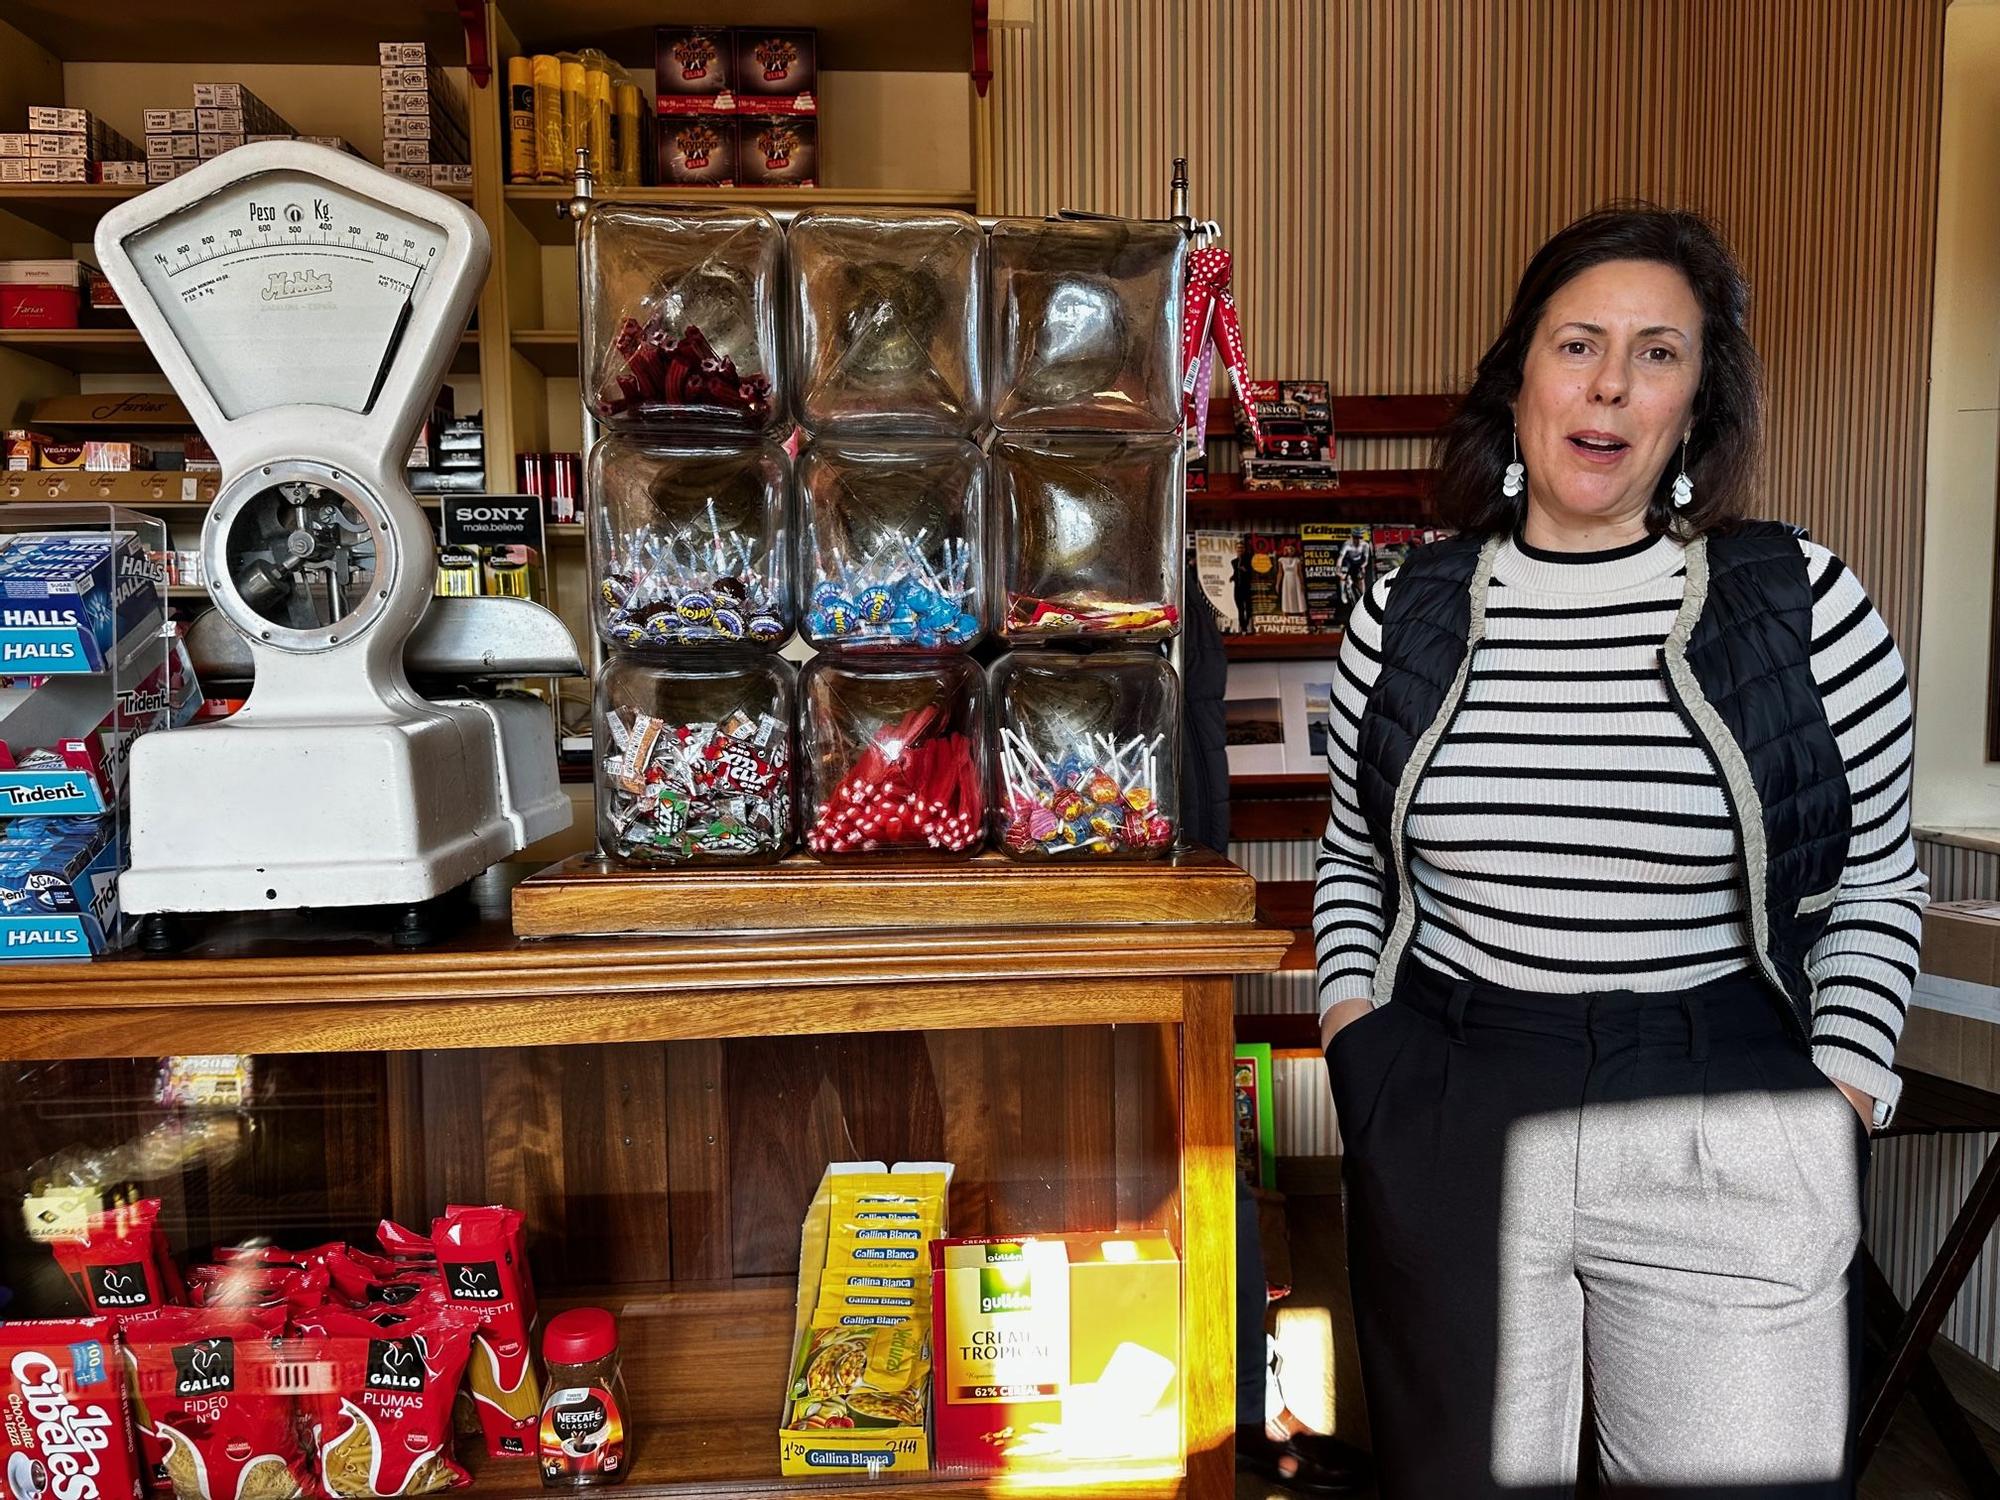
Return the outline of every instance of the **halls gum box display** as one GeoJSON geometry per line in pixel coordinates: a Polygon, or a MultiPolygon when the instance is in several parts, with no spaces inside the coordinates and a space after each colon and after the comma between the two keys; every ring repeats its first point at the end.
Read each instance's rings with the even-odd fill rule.
{"type": "Polygon", "coordinates": [[[50,674],[101,671],[115,644],[143,622],[159,617],[160,601],[152,562],[135,534],[97,532],[17,533],[0,546],[0,674],[50,674]]]}
{"type": "Polygon", "coordinates": [[[127,1402],[125,1376],[115,1348],[112,1319],[93,1317],[68,1320],[34,1320],[0,1323],[0,1468],[12,1500],[139,1500],[142,1492],[127,1402]]]}

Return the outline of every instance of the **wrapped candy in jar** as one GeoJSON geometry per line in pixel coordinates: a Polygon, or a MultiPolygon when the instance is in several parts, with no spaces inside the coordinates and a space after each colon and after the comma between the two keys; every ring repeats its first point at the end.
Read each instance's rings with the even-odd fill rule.
{"type": "Polygon", "coordinates": [[[1002,432],[1092,431],[1170,433],[1180,425],[1180,321],[1187,254],[1185,238],[1173,224],[1107,220],[1015,220],[999,221],[989,235],[989,298],[992,310],[992,422],[1002,432]]]}
{"type": "Polygon", "coordinates": [[[770,861],[789,850],[792,831],[792,666],[777,656],[738,649],[682,653],[670,662],[614,653],[600,672],[595,705],[598,841],[605,854],[619,863],[676,864],[770,861]]]}
{"type": "Polygon", "coordinates": [[[963,650],[985,634],[988,616],[984,551],[985,460],[974,444],[956,440],[815,442],[799,457],[799,582],[802,632],[817,647],[878,650],[963,650]]]}
{"type": "Polygon", "coordinates": [[[962,656],[849,659],[824,654],[805,666],[800,685],[801,824],[806,848],[821,856],[917,852],[964,855],[982,847],[986,835],[985,678],[978,666],[962,656]]]}
{"type": "Polygon", "coordinates": [[[1090,655],[1034,651],[1006,655],[992,667],[996,757],[999,761],[1000,804],[996,810],[996,838],[1003,853],[1021,860],[1161,857],[1171,852],[1178,838],[1180,703],[1179,680],[1166,659],[1152,652],[1108,652],[1090,655]]]}
{"type": "Polygon", "coordinates": [[[1066,435],[1009,439],[994,445],[992,467],[1000,556],[1004,559],[998,627],[1014,643],[1110,637],[1138,643],[1166,639],[1178,632],[1182,594],[1184,485],[1180,442],[1172,436],[1123,438],[1066,435]]]}
{"type": "Polygon", "coordinates": [[[795,623],[787,528],[791,493],[790,465],[783,450],[770,442],[742,447],[697,446],[690,441],[666,442],[616,435],[600,439],[591,450],[585,475],[596,628],[608,645],[627,650],[743,644],[774,650],[788,638],[795,623]]]}
{"type": "Polygon", "coordinates": [[[795,409],[802,424],[817,435],[889,434],[963,436],[975,432],[985,415],[982,327],[985,235],[976,221],[963,213],[889,210],[810,210],[796,217],[788,233],[794,333],[790,363],[795,409]]]}
{"type": "Polygon", "coordinates": [[[609,204],[596,205],[583,221],[578,240],[583,296],[583,395],[600,422],[620,430],[696,429],[758,433],[781,426],[787,412],[778,378],[783,232],[772,217],[758,208],[609,204]]]}

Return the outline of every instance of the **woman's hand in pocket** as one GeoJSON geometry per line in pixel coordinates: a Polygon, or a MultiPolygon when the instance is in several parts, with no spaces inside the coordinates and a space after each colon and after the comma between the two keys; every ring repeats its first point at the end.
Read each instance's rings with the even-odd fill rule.
{"type": "Polygon", "coordinates": [[[1858,1088],[1834,1078],[1835,1085],[1859,1114],[1865,1130],[1873,1131],[1875,1100],[1858,1088]]]}
{"type": "Polygon", "coordinates": [[[1374,1008],[1371,1000],[1363,998],[1338,1002],[1327,1010],[1321,1017],[1322,1052],[1331,1045],[1333,1039],[1338,1032],[1370,1012],[1374,1008]]]}

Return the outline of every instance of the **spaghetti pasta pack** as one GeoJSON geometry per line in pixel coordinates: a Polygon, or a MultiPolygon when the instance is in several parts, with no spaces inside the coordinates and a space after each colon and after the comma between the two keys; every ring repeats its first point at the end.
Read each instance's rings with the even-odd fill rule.
{"type": "Polygon", "coordinates": [[[408,1309],[386,1311],[372,1318],[347,1309],[327,1308],[296,1320],[302,1355],[319,1374],[300,1402],[318,1450],[318,1477],[328,1495],[343,1500],[428,1494],[464,1485],[470,1476],[451,1457],[453,1401],[469,1357],[478,1316],[449,1305],[419,1303],[408,1309]]]}
{"type": "Polygon", "coordinates": [[[523,1214],[501,1206],[470,1207],[453,1205],[434,1223],[431,1237],[446,1295],[452,1304],[474,1313],[480,1322],[471,1353],[468,1386],[490,1456],[530,1458],[536,1454],[542,1402],[532,1355],[536,1305],[525,1253],[523,1214]]]}

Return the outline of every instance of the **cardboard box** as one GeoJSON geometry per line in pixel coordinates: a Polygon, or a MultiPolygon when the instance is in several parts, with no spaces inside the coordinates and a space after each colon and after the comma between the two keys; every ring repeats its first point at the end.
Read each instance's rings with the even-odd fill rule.
{"type": "Polygon", "coordinates": [[[47,183],[87,183],[90,179],[90,164],[82,160],[31,159],[28,164],[28,181],[47,183]]]}
{"type": "Polygon", "coordinates": [[[146,445],[127,441],[109,441],[92,440],[84,442],[84,466],[85,471],[102,473],[148,471],[154,467],[154,455],[146,445]]]}
{"type": "Polygon", "coordinates": [[[385,162],[384,169],[392,175],[429,186],[433,167],[427,162],[409,163],[385,162]]]}
{"type": "Polygon", "coordinates": [[[142,1469],[134,1442],[134,1425],[112,1319],[93,1317],[61,1320],[24,1320],[0,1324],[0,1411],[9,1415],[0,1425],[0,1471],[9,1476],[8,1494],[15,1494],[13,1475],[38,1475],[51,1497],[67,1494],[78,1500],[142,1500],[142,1469]]]}
{"type": "Polygon", "coordinates": [[[245,112],[239,108],[200,107],[195,111],[197,120],[196,128],[199,134],[242,134],[245,130],[245,112]]]}
{"type": "Polygon", "coordinates": [[[30,179],[29,171],[31,164],[27,158],[0,158],[0,184],[26,184],[30,179]]]}
{"type": "Polygon", "coordinates": [[[108,185],[143,186],[148,183],[147,168],[148,164],[143,162],[121,162],[102,163],[100,169],[100,181],[108,185]]]}
{"type": "Polygon", "coordinates": [[[815,30],[739,27],[732,32],[734,58],[733,81],[737,111],[746,114],[816,114],[817,75],[815,30]]]}
{"type": "Polygon", "coordinates": [[[0,133],[0,158],[27,158],[31,152],[31,133],[25,132],[0,133]]]}
{"type": "Polygon", "coordinates": [[[1932,903],[1924,913],[1920,971],[1927,976],[1990,986],[2000,985],[2000,904],[1978,901],[1932,903]]]}
{"type": "MultiPolygon", "coordinates": [[[[890,1168],[879,1162],[831,1163],[824,1172],[803,1223],[791,1367],[778,1432],[782,1473],[789,1476],[866,1473],[872,1479],[885,1473],[901,1475],[930,1468],[930,1448],[926,1421],[895,1422],[885,1419],[881,1425],[817,1426],[791,1423],[795,1390],[803,1396],[810,1380],[806,1366],[828,1253],[836,1180],[860,1174],[899,1176],[942,1174],[948,1183],[952,1169],[949,1163],[909,1162],[890,1168]]],[[[917,1253],[908,1260],[882,1261],[884,1275],[911,1282],[907,1292],[920,1297],[925,1270],[923,1247],[913,1246],[917,1253]]],[[[928,1410],[928,1379],[919,1399],[919,1411],[928,1410]]],[[[889,1247],[899,1257],[905,1246],[889,1247]]],[[[927,1305],[922,1322],[929,1322],[927,1305]]]]}
{"type": "Polygon", "coordinates": [[[399,67],[403,66],[424,67],[429,61],[427,44],[422,42],[385,42],[378,43],[378,54],[380,65],[384,67],[399,67]]]}
{"type": "Polygon", "coordinates": [[[732,113],[737,105],[731,76],[735,61],[728,29],[709,26],[660,26],[655,33],[656,108],[659,115],[732,113]]]}
{"type": "Polygon", "coordinates": [[[659,184],[732,188],[737,183],[738,121],[714,117],[700,118],[662,117],[657,127],[659,184]]]}
{"type": "Polygon", "coordinates": [[[817,157],[817,123],[813,118],[799,116],[745,117],[738,121],[738,185],[744,187],[788,186],[816,187],[819,169],[817,157]]]}
{"type": "Polygon", "coordinates": [[[0,262],[0,328],[77,329],[87,275],[83,263],[72,260],[19,260],[0,262]]]}
{"type": "Polygon", "coordinates": [[[173,181],[179,174],[179,163],[173,160],[164,159],[145,162],[147,183],[155,185],[173,181]]]}
{"type": "Polygon", "coordinates": [[[983,1473],[1068,1473],[1096,1464],[1120,1470],[1154,1466],[1177,1473],[1183,1462],[1180,1264],[1166,1235],[1144,1232],[1128,1235],[1095,1233],[932,1242],[934,1409],[937,1467],[983,1473]]]}
{"type": "MultiPolygon", "coordinates": [[[[407,140],[390,138],[383,141],[383,161],[385,165],[398,164],[424,164],[427,168],[432,154],[432,143],[427,140],[407,140]]],[[[429,181],[429,173],[427,169],[422,180],[429,181]]]]}
{"type": "Polygon", "coordinates": [[[30,105],[27,110],[27,127],[30,132],[58,132],[83,135],[90,135],[94,121],[88,111],[81,109],[30,105]]]}
{"type": "Polygon", "coordinates": [[[147,134],[170,133],[194,133],[197,129],[197,111],[192,108],[165,108],[161,109],[148,109],[143,112],[143,128],[147,134]]]}
{"type": "Polygon", "coordinates": [[[178,397],[166,392],[108,392],[70,394],[47,397],[36,403],[32,417],[37,426],[113,428],[119,430],[142,427],[156,428],[165,427],[183,431],[194,428],[190,414],[178,397]]]}
{"type": "Polygon", "coordinates": [[[90,159],[89,138],[81,135],[49,133],[31,133],[29,139],[29,158],[50,159],[85,160],[90,159]]]}
{"type": "Polygon", "coordinates": [[[442,188],[469,188],[472,184],[472,169],[469,163],[432,163],[429,181],[432,186],[442,188]]]}

